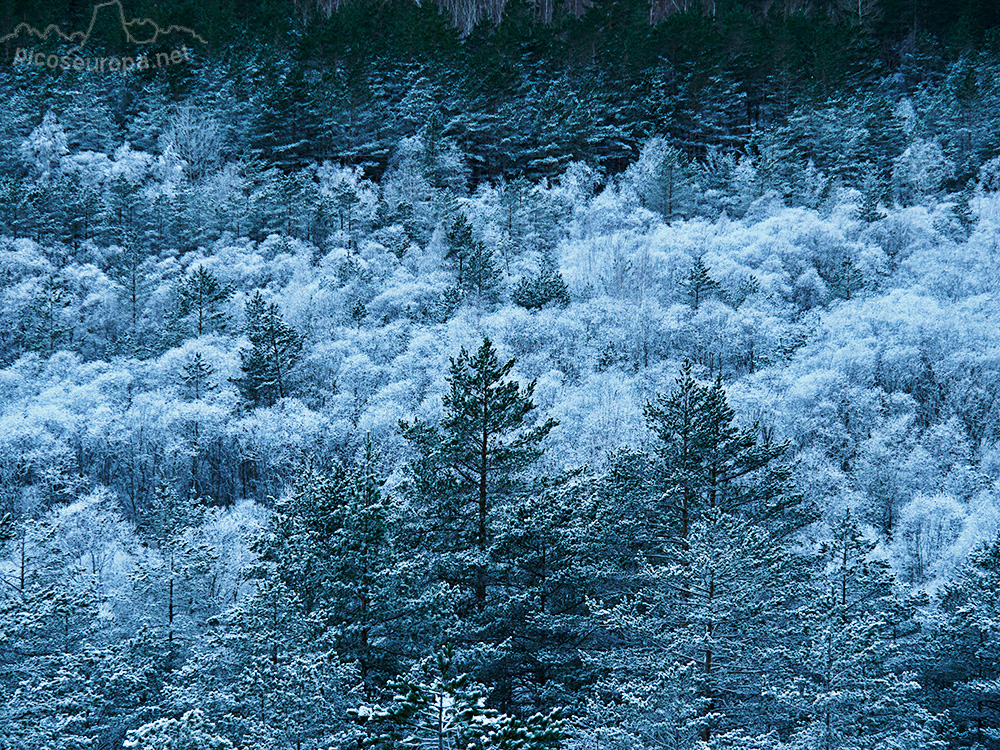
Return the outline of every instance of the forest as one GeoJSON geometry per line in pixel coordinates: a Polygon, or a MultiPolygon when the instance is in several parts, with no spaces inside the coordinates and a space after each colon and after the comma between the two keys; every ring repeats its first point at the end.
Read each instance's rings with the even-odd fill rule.
{"type": "Polygon", "coordinates": [[[0,2],[0,293],[0,750],[1000,750],[1000,67],[1000,7],[987,0],[533,0],[174,2],[0,2]],[[84,56],[167,55],[184,43],[171,65],[125,72],[31,62],[84,56]],[[154,19],[165,39],[137,44],[133,19],[154,19]],[[31,35],[51,24],[88,38],[31,35]]]}

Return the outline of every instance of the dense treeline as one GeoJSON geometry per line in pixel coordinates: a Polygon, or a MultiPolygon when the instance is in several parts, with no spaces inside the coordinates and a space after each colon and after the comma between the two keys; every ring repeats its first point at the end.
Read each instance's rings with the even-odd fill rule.
{"type": "MultiPolygon", "coordinates": [[[[12,82],[31,121],[53,108],[69,120],[84,117],[87,146],[123,141],[143,146],[159,137],[155,104],[193,98],[221,105],[230,154],[257,153],[287,173],[327,159],[364,167],[368,177],[380,177],[399,138],[422,131],[457,144],[468,159],[468,176],[476,182],[504,176],[556,177],[570,161],[584,158],[615,174],[626,168],[650,135],[667,135],[691,159],[705,160],[711,148],[755,150],[754,132],[785,127],[793,144],[809,137],[813,124],[797,122],[817,107],[857,128],[876,128],[898,96],[925,93],[944,100],[960,119],[992,88],[999,12],[989,3],[864,2],[796,5],[725,3],[694,5],[637,1],[584,3],[577,9],[510,4],[495,21],[486,17],[472,29],[455,29],[449,10],[409,3],[346,3],[335,8],[286,3],[173,5],[164,8],[125,3],[127,13],[166,23],[185,23],[207,43],[174,36],[173,42],[190,41],[199,63],[173,69],[81,82],[69,70],[12,82]]],[[[93,8],[81,3],[6,8],[7,29],[19,22],[79,29],[87,25],[93,8]]],[[[94,50],[128,50],[109,10],[87,44],[94,50]]],[[[851,158],[891,160],[898,155],[883,144],[851,158]]],[[[828,171],[827,153],[800,153],[828,171]]],[[[11,60],[25,36],[6,42],[5,59],[11,60]]],[[[978,132],[975,121],[962,124],[978,132]]]]}
{"type": "MultiPolygon", "coordinates": [[[[128,11],[198,28],[212,43],[191,63],[124,77],[8,65],[0,78],[0,572],[0,748],[268,748],[702,748],[1000,748],[1000,646],[996,629],[1000,567],[1000,371],[997,238],[1000,210],[1000,84],[991,5],[870,2],[807,6],[605,4],[512,6],[468,29],[471,7],[352,3],[336,8],[223,2],[128,11]]],[[[6,19],[82,25],[92,10],[74,3],[46,8],[5,5],[6,19]]]]}

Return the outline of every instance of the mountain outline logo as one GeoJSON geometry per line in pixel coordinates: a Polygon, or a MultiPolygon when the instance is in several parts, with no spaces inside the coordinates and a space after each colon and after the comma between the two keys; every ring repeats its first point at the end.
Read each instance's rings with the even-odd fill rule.
{"type": "Polygon", "coordinates": [[[74,43],[74,46],[67,51],[67,55],[78,54],[87,43],[93,31],[100,12],[106,8],[115,8],[127,41],[138,46],[153,44],[163,36],[177,32],[185,33],[206,46],[208,42],[191,28],[172,24],[166,28],[161,28],[152,18],[134,18],[127,20],[120,0],[105,0],[94,5],[89,23],[85,31],[76,31],[68,34],[57,24],[50,24],[42,31],[26,23],[19,23],[12,32],[0,38],[0,42],[5,43],[16,38],[24,32],[41,42],[48,41],[52,33],[64,41],[74,43]],[[143,29],[148,38],[137,38],[133,32],[137,32],[142,36],[143,29]]]}

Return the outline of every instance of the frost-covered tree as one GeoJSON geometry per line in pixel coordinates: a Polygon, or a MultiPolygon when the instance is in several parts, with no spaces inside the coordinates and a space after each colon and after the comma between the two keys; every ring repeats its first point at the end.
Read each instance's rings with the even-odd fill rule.
{"type": "Polygon", "coordinates": [[[914,618],[914,603],[896,594],[887,564],[872,555],[874,545],[847,512],[833,522],[828,539],[821,544],[820,554],[823,565],[816,578],[816,597],[804,614],[804,650],[801,659],[811,679],[783,697],[808,718],[796,732],[792,747],[855,748],[877,746],[881,742],[898,742],[909,748],[933,748],[942,747],[931,715],[918,699],[920,687],[906,653],[918,628],[914,618]]]}
{"type": "Polygon", "coordinates": [[[998,607],[995,591],[1000,579],[1000,543],[993,539],[973,552],[952,581],[942,588],[937,597],[937,608],[930,619],[924,644],[928,655],[924,680],[931,693],[932,705],[947,716],[951,732],[947,739],[955,746],[993,747],[1000,729],[1000,653],[997,646],[996,622],[998,607]]]}

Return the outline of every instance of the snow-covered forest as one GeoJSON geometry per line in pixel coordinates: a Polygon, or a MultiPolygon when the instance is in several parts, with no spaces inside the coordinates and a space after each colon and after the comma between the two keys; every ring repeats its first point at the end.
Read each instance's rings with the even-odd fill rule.
{"type": "MultiPolygon", "coordinates": [[[[216,41],[186,64],[123,75],[10,63],[0,68],[0,740],[2,750],[643,750],[1000,749],[1000,13],[989,3],[908,3],[608,2],[524,5],[268,2],[258,6],[208,2],[169,13],[216,41]]],[[[44,9],[8,3],[4,22],[79,24],[92,10],[70,1],[44,9]]],[[[169,10],[122,3],[135,17],[169,10]]]]}

